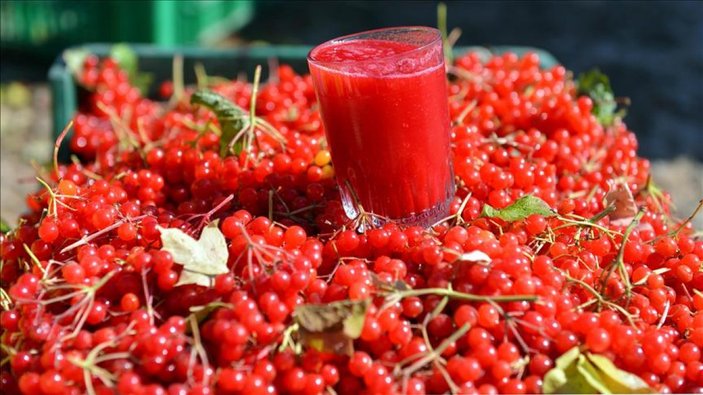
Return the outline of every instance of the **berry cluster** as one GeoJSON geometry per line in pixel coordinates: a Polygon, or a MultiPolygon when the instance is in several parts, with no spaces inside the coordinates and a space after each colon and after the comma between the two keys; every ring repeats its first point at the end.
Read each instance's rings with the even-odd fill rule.
{"type": "Polygon", "coordinates": [[[343,213],[310,78],[282,65],[264,85],[218,80],[209,87],[241,108],[256,108],[250,116],[275,134],[251,126],[241,152],[222,151],[223,126],[209,109],[187,102],[193,90],[161,86],[170,103],[158,103],[142,96],[113,60],[88,57],[79,80],[92,91],[75,118],[71,148],[82,160],[51,169],[39,176],[44,188],[27,198],[28,212],[10,233],[0,236],[2,325],[0,382],[6,394],[310,394],[539,393],[557,358],[575,347],[611,359],[618,368],[637,375],[656,392],[703,392],[703,241],[694,237],[689,221],[678,222],[669,215],[668,198],[649,179],[649,162],[637,156],[637,139],[619,119],[604,127],[592,113],[593,99],[577,95],[574,80],[562,66],[542,70],[535,54],[494,56],[485,61],[471,52],[451,65],[448,98],[453,121],[452,142],[457,191],[449,217],[429,229],[399,226],[391,221],[375,228],[365,212],[350,222],[343,213]],[[215,219],[227,243],[229,272],[213,276],[211,286],[179,284],[184,268],[162,245],[160,228],[176,228],[195,238],[215,219]],[[298,316],[301,306],[363,306],[363,324],[357,337],[335,331],[322,333],[322,346],[311,339],[298,316]],[[529,195],[540,199],[554,209],[551,214],[529,212],[513,220],[485,214],[487,204],[498,211],[529,195]]]}

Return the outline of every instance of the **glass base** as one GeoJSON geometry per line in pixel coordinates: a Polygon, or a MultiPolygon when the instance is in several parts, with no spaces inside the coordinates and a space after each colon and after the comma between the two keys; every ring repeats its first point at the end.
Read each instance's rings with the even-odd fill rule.
{"type": "MultiPolygon", "coordinates": [[[[382,226],[385,222],[390,221],[396,222],[403,226],[419,226],[424,228],[428,228],[444,218],[447,217],[451,203],[454,197],[454,189],[452,185],[446,199],[432,207],[416,214],[401,218],[391,218],[387,219],[380,215],[370,215],[365,221],[361,221],[357,230],[361,232],[365,231],[367,226],[376,227],[382,226]]],[[[341,200],[346,216],[351,219],[355,219],[359,217],[360,213],[358,207],[354,204],[354,200],[351,194],[346,191],[346,188],[340,188],[341,200]]]]}
{"type": "Polygon", "coordinates": [[[439,203],[434,206],[419,213],[403,218],[393,220],[405,226],[419,226],[424,228],[428,228],[444,218],[448,215],[450,206],[453,199],[453,194],[444,201],[439,203]]]}

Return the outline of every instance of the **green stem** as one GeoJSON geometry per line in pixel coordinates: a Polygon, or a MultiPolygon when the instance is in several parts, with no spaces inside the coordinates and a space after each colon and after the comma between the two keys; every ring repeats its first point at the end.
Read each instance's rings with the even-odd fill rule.
{"type": "Polygon", "coordinates": [[[46,271],[41,264],[40,260],[37,257],[32,251],[30,247],[26,244],[23,244],[23,247],[33,263],[33,264],[37,266],[42,273],[42,279],[45,279],[47,275],[46,271]]]}
{"type": "Polygon", "coordinates": [[[703,199],[701,199],[693,213],[683,222],[669,235],[674,236],[676,236],[684,229],[686,225],[694,219],[703,208],[703,199]]]}
{"type": "Polygon", "coordinates": [[[506,295],[488,296],[472,294],[460,292],[445,288],[422,288],[400,291],[394,293],[401,298],[405,298],[415,296],[431,295],[444,296],[452,299],[472,301],[483,302],[498,302],[533,301],[537,300],[537,295],[506,295]]]}
{"type": "Polygon", "coordinates": [[[57,179],[61,179],[61,175],[59,173],[59,169],[58,158],[59,150],[63,141],[71,128],[72,128],[73,124],[73,120],[71,120],[64,128],[56,140],[54,145],[53,156],[53,161],[54,171],[57,179]]]}
{"type": "Polygon", "coordinates": [[[466,323],[445,340],[435,349],[424,356],[407,368],[402,370],[401,373],[406,376],[410,376],[411,375],[429,363],[441,356],[442,353],[453,343],[467,333],[470,328],[470,324],[466,323]]]}
{"type": "Polygon", "coordinates": [[[583,309],[594,303],[598,303],[599,306],[604,305],[609,307],[617,311],[623,315],[634,328],[634,323],[631,315],[628,311],[621,306],[613,302],[607,300],[591,286],[583,281],[572,277],[567,274],[563,272],[561,273],[566,277],[567,281],[575,283],[581,286],[593,296],[594,298],[582,304],[578,307],[583,309]]]}
{"type": "Polygon", "coordinates": [[[442,39],[443,49],[445,59],[447,64],[452,64],[453,59],[453,55],[451,46],[448,41],[447,14],[447,7],[445,3],[439,3],[437,7],[438,30],[440,30],[442,39]]]}
{"type": "Polygon", "coordinates": [[[256,108],[257,98],[259,87],[261,75],[261,71],[262,69],[260,65],[257,65],[255,69],[251,98],[250,103],[250,110],[249,114],[250,118],[250,125],[252,125],[252,130],[254,129],[257,121],[256,114],[256,108]]]}
{"type": "Polygon", "coordinates": [[[605,208],[599,213],[588,219],[588,222],[595,224],[601,219],[608,215],[616,209],[615,204],[610,204],[612,205],[609,205],[605,208]]]}
{"type": "Polygon", "coordinates": [[[625,283],[626,293],[629,297],[632,286],[624,264],[624,259],[625,247],[629,237],[639,223],[644,214],[644,209],[640,209],[633,219],[627,227],[623,235],[622,243],[618,251],[615,261],[608,270],[607,274],[601,283],[601,287],[603,290],[606,288],[608,280],[616,268],[620,271],[621,279],[625,283]]]}
{"type": "Polygon", "coordinates": [[[612,238],[613,234],[617,234],[619,233],[612,230],[602,226],[596,223],[594,223],[589,220],[582,221],[580,220],[575,220],[559,216],[558,219],[566,223],[557,227],[553,228],[554,231],[571,226],[581,226],[592,227],[602,231],[604,234],[610,238],[612,238]]]}
{"type": "Polygon", "coordinates": [[[208,85],[208,76],[205,68],[203,63],[199,62],[194,65],[194,70],[196,77],[196,82],[198,89],[206,89],[208,85]]]}
{"type": "Polygon", "coordinates": [[[41,185],[45,187],[50,196],[49,197],[49,202],[47,206],[48,212],[48,216],[53,216],[55,217],[57,212],[56,195],[52,188],[48,184],[48,183],[39,177],[34,177],[41,185]]]}
{"type": "Polygon", "coordinates": [[[170,100],[171,105],[176,106],[174,105],[181,100],[185,93],[184,80],[183,59],[183,55],[177,55],[173,57],[172,70],[172,76],[173,80],[174,92],[170,100]]]}

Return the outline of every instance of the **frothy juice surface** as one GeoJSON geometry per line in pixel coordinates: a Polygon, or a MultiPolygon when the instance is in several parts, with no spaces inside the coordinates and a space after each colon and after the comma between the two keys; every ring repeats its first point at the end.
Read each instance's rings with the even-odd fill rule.
{"type": "Polygon", "coordinates": [[[413,217],[432,217],[434,211],[445,210],[454,188],[450,160],[450,139],[446,79],[441,45],[431,47],[419,47],[412,44],[389,41],[363,39],[354,41],[326,44],[315,49],[311,54],[310,68],[318,97],[336,174],[344,199],[349,200],[351,187],[365,210],[394,219],[413,217]]]}

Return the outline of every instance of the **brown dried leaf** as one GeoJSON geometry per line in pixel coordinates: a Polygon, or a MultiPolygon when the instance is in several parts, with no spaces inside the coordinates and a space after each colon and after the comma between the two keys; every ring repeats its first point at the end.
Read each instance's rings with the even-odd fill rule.
{"type": "Polygon", "coordinates": [[[631,191],[627,185],[622,183],[614,187],[605,197],[605,203],[606,207],[613,206],[614,208],[608,215],[612,223],[618,225],[625,225],[629,224],[637,213],[638,209],[631,191]]]}
{"type": "Polygon", "coordinates": [[[353,340],[360,336],[364,324],[366,313],[370,304],[370,300],[354,301],[347,300],[326,304],[309,304],[298,306],[293,313],[293,319],[300,327],[301,342],[305,345],[324,352],[349,354],[353,353],[353,340]]]}

